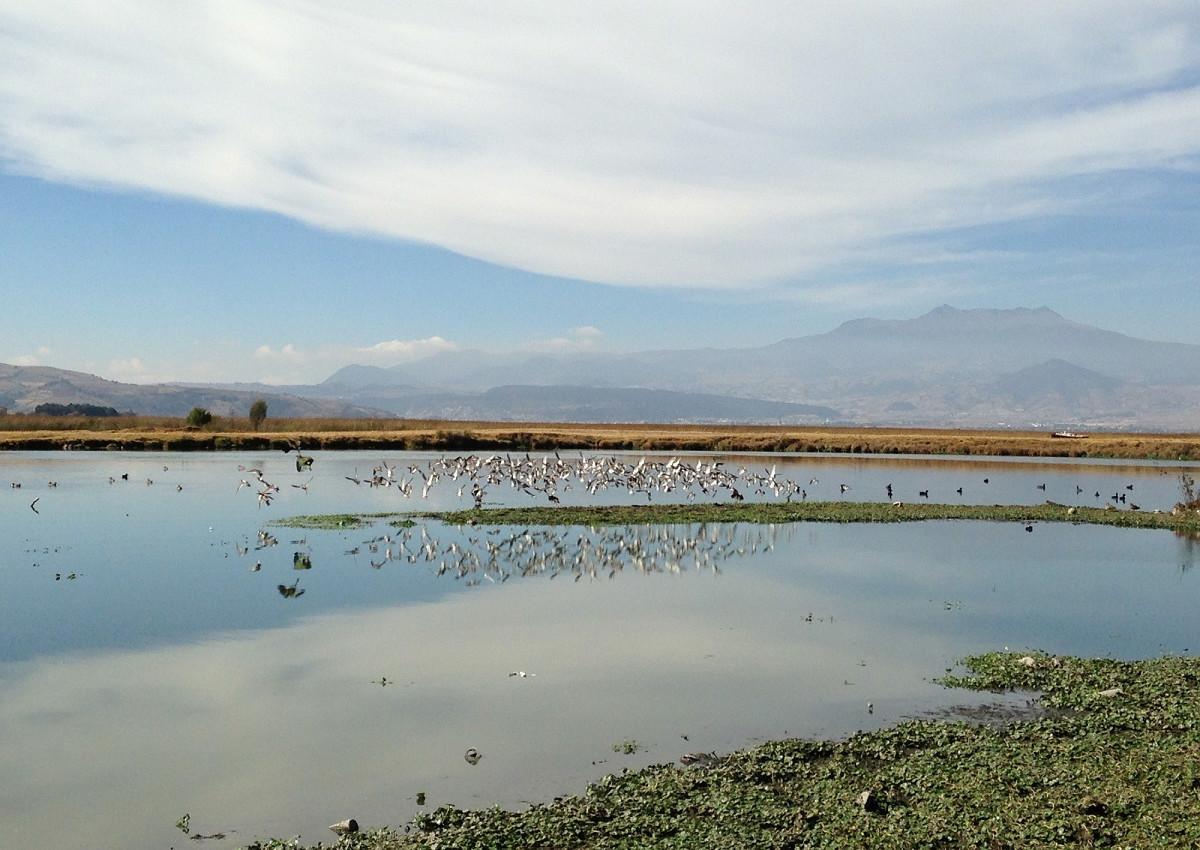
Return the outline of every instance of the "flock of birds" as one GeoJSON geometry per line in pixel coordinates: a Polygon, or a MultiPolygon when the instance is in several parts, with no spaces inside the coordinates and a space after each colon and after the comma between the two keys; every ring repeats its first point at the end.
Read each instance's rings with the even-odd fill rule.
{"type": "MultiPolygon", "coordinates": [[[[409,463],[402,469],[384,459],[366,475],[344,476],[353,484],[375,488],[393,488],[403,496],[427,498],[433,488],[444,481],[456,486],[459,500],[469,494],[475,508],[483,508],[489,493],[506,488],[555,505],[561,504],[562,495],[573,490],[591,497],[613,489],[630,497],[652,501],[656,494],[694,502],[698,497],[742,501],[747,497],[808,500],[809,489],[820,486],[820,478],[810,477],[806,484],[779,474],[777,463],[758,471],[739,464],[736,469],[719,460],[701,458],[692,463],[673,456],[666,460],[626,460],[610,454],[564,458],[556,451],[553,456],[463,455],[409,463]]],[[[268,505],[279,488],[264,480],[262,469],[238,467],[257,475],[259,504],[268,505]]],[[[312,458],[303,456],[297,446],[297,469],[312,467],[312,458]]],[[[1110,498],[1111,504],[1126,504],[1127,494],[1117,490],[1110,498]]],[[[890,481],[882,488],[889,501],[895,502],[896,490],[890,481]]],[[[837,485],[837,496],[844,496],[854,488],[844,481],[837,485]]],[[[917,498],[930,499],[930,489],[917,489],[917,498]]],[[[290,486],[307,492],[311,480],[290,486]]],[[[242,479],[238,488],[253,486],[249,480],[242,479]]],[[[954,490],[960,498],[965,494],[963,485],[954,490]]],[[[1040,492],[1047,490],[1044,482],[1035,486],[1040,492]]],[[[1129,503],[1130,510],[1140,510],[1140,505],[1129,503]]],[[[990,484],[990,477],[981,479],[985,486],[990,484]]],[[[1133,491],[1133,484],[1126,484],[1124,490],[1133,491]]],[[[1097,490],[1093,496],[1099,500],[1102,494],[1097,490]]],[[[1077,496],[1084,490],[1076,485],[1077,496]]]]}
{"type": "Polygon", "coordinates": [[[644,457],[635,464],[626,462],[614,456],[599,456],[564,459],[556,452],[552,460],[548,455],[536,459],[527,454],[522,458],[505,455],[441,457],[424,465],[414,463],[407,466],[407,473],[397,476],[396,467],[384,461],[372,469],[371,477],[346,476],[349,481],[374,487],[394,487],[406,497],[418,492],[425,499],[433,487],[442,481],[458,483],[457,496],[461,499],[468,489],[475,506],[482,507],[490,488],[507,486],[533,497],[545,497],[550,504],[560,504],[560,494],[576,489],[591,495],[611,489],[624,489],[631,496],[645,496],[649,502],[653,493],[685,492],[689,501],[694,501],[698,494],[718,495],[727,490],[730,499],[744,499],[739,487],[764,495],[769,492],[776,496],[786,493],[789,498],[804,491],[795,483],[777,476],[776,466],[758,475],[741,466],[736,473],[726,470],[723,462],[698,460],[694,466],[675,457],[665,461],[648,461],[644,457]]]}
{"type": "MultiPolygon", "coordinates": [[[[365,476],[356,471],[345,479],[357,485],[375,488],[391,488],[404,497],[426,498],[440,483],[450,483],[460,500],[468,495],[476,509],[489,504],[488,497],[506,489],[557,505],[571,490],[587,497],[613,491],[649,502],[657,495],[671,500],[693,502],[699,499],[743,501],[748,497],[761,499],[808,500],[811,488],[813,495],[829,498],[830,493],[816,477],[798,481],[780,474],[776,464],[756,470],[707,458],[686,461],[676,456],[663,460],[641,458],[635,461],[612,455],[583,455],[565,458],[555,451],[552,456],[476,455],[472,454],[408,463],[402,468],[384,459],[365,476]]],[[[242,475],[234,492],[246,489],[254,494],[259,508],[270,506],[282,488],[267,478],[263,467],[237,466],[242,475]]],[[[1140,505],[1128,499],[1135,485],[1129,483],[1106,498],[1109,506],[1140,510],[1140,505]]],[[[295,452],[294,465],[296,472],[311,471],[316,459],[293,442],[283,449],[285,453],[295,452]]],[[[896,488],[889,482],[881,488],[888,501],[900,506],[896,488]]],[[[837,483],[834,498],[844,497],[854,488],[846,482],[837,483]]],[[[311,475],[306,481],[287,485],[306,494],[314,479],[311,475]]],[[[930,488],[916,488],[916,498],[930,500],[930,488]]],[[[129,480],[129,472],[108,478],[110,484],[129,480]]],[[[28,506],[38,514],[39,495],[28,506]]],[[[961,484],[953,490],[960,499],[965,491],[961,484]]],[[[22,482],[12,480],[9,487],[20,490],[22,482]]],[[[1085,495],[1084,489],[1075,484],[1075,496],[1085,495]]],[[[1042,481],[1035,488],[1045,493],[1047,485],[1042,481]]],[[[1094,490],[1093,499],[1102,500],[1101,490],[1094,490]]],[[[58,481],[48,481],[47,488],[57,488],[58,481]]],[[[154,479],[146,477],[145,485],[154,485],[154,479]]],[[[177,483],[174,488],[181,493],[184,484],[177,483]]],[[[982,484],[988,486],[991,478],[983,477],[982,484]]]]}

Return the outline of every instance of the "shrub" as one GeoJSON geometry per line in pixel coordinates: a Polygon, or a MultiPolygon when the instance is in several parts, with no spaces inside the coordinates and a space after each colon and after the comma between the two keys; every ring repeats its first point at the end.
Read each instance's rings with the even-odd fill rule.
{"type": "Polygon", "coordinates": [[[212,415],[207,409],[200,407],[194,407],[187,415],[186,421],[190,425],[198,427],[209,424],[212,420],[212,415]]]}
{"type": "Polygon", "coordinates": [[[249,419],[253,428],[257,431],[261,426],[267,415],[268,404],[265,400],[260,398],[254,401],[250,407],[249,412],[249,419]]]}
{"type": "Polygon", "coordinates": [[[45,403],[35,406],[34,414],[50,416],[69,416],[73,415],[97,417],[116,417],[121,415],[115,408],[111,407],[79,403],[62,404],[56,403],[45,403]]]}
{"type": "Polygon", "coordinates": [[[1184,511],[1189,510],[1200,510],[1200,490],[1197,489],[1196,483],[1192,475],[1185,471],[1180,474],[1180,489],[1182,498],[1180,502],[1176,504],[1176,510],[1184,511]]]}

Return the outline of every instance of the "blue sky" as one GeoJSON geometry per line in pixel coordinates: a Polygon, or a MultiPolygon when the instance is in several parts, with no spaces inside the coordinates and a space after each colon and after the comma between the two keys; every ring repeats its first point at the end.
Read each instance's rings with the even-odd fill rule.
{"type": "Polygon", "coordinates": [[[221,4],[11,4],[0,2],[0,362],[61,366],[125,380],[317,381],[350,361],[389,365],[450,348],[623,351],[667,347],[752,345],[830,329],[849,317],[912,317],[945,302],[960,307],[1050,306],[1069,318],[1148,338],[1197,342],[1200,297],[1200,6],[1184,2],[753,4],[419,4],[268,2],[221,4]]]}

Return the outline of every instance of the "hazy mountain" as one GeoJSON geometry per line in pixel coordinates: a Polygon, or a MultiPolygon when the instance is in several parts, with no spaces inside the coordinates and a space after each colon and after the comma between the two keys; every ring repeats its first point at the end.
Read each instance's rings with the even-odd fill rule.
{"type": "Polygon", "coordinates": [[[394,369],[386,369],[381,367],[366,365],[351,364],[340,369],[322,383],[328,388],[347,387],[392,387],[413,388],[405,384],[403,375],[394,369]]]}
{"type": "Polygon", "coordinates": [[[115,382],[85,373],[42,366],[24,367],[0,363],[0,406],[12,412],[29,412],[39,404],[50,402],[94,404],[147,415],[182,416],[194,407],[203,407],[215,414],[245,416],[251,403],[259,397],[268,401],[270,417],[358,417],[382,413],[339,399],[317,399],[279,392],[279,388],[271,388],[275,392],[245,391],[215,387],[156,384],[144,385],[115,382]]]}
{"type": "Polygon", "coordinates": [[[1072,321],[1049,309],[963,310],[945,306],[908,320],[856,319],[822,334],[785,339],[762,347],[649,351],[625,354],[443,352],[419,361],[388,368],[348,366],[319,386],[357,400],[371,386],[372,406],[381,406],[379,392],[412,394],[414,388],[451,393],[478,392],[502,385],[619,387],[666,390],[817,405],[835,409],[850,421],[869,423],[973,425],[1075,423],[1112,427],[1193,428],[1200,424],[1200,345],[1148,341],[1072,321]]]}
{"type": "Polygon", "coordinates": [[[614,422],[755,422],[804,423],[822,422],[840,418],[837,411],[827,407],[663,390],[566,386],[500,386],[478,394],[452,393],[413,395],[395,399],[389,408],[403,417],[535,421],[614,422]]]}
{"type": "Polygon", "coordinates": [[[1125,382],[1059,359],[1054,359],[1000,377],[996,382],[997,392],[1017,402],[1028,404],[1048,399],[1079,403],[1096,394],[1110,392],[1121,386],[1125,382]]]}

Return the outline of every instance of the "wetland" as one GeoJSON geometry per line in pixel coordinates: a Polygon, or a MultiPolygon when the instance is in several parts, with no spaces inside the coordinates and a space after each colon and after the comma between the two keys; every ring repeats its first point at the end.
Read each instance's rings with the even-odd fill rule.
{"type": "MultiPolygon", "coordinates": [[[[1027,739],[1082,754],[1092,735],[1132,729],[1128,751],[1106,750],[1106,759],[1137,760],[1149,745],[1181,770],[1195,760],[1194,718],[1164,696],[1194,685],[1195,544],[1185,521],[1170,515],[1187,463],[753,454],[679,455],[680,465],[711,465],[801,487],[799,493],[749,488],[735,505],[727,491],[630,494],[627,486],[547,492],[493,483],[476,511],[470,490],[448,477],[419,494],[442,454],[312,451],[314,467],[297,472],[293,455],[268,450],[224,453],[13,452],[2,455],[0,654],[0,845],[165,847],[200,833],[204,847],[236,847],[299,833],[305,845],[330,838],[326,825],[353,816],[366,827],[412,823],[415,832],[372,838],[381,846],[535,846],[551,827],[583,846],[620,846],[636,833],[665,847],[703,840],[759,846],[766,833],[737,833],[753,821],[800,846],[858,823],[885,846],[898,828],[961,830],[947,812],[925,812],[910,801],[931,792],[935,753],[970,751],[1007,764],[1027,739]],[[1061,713],[998,728],[929,721],[1024,709],[1032,694],[949,689],[937,678],[954,684],[1032,688],[1061,713]],[[834,801],[871,790],[879,812],[834,801]],[[1119,685],[1133,698],[1100,704],[1093,694],[1119,685]],[[712,754],[716,762],[670,769],[685,754],[712,754]],[[1147,732],[1170,720],[1178,729],[1154,745],[1147,732]],[[278,489],[264,505],[254,469],[278,489]],[[391,469],[390,486],[369,486],[375,469],[391,469]],[[734,832],[702,834],[718,820],[734,832]]],[[[1075,837],[1117,835],[1080,801],[1089,793],[1111,811],[1149,813],[1110,783],[1069,796],[1062,780],[1032,789],[1028,803],[1075,837]]],[[[669,464],[672,454],[620,456],[624,470],[669,464]]],[[[1180,790],[1174,812],[1188,814],[1194,801],[1180,790]]],[[[1026,817],[1018,806],[996,825],[1026,817]]]]}

